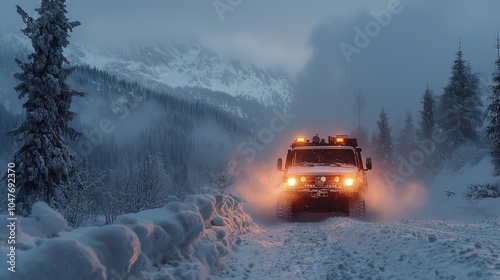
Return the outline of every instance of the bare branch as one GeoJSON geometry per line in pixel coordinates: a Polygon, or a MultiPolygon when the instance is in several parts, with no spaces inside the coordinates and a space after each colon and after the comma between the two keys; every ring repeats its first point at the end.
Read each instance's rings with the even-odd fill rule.
{"type": "Polygon", "coordinates": [[[358,118],[358,127],[362,126],[361,125],[361,115],[362,111],[366,108],[367,104],[366,103],[366,99],[361,90],[360,90],[353,92],[352,97],[354,98],[354,102],[353,102],[355,113],[358,118]]]}

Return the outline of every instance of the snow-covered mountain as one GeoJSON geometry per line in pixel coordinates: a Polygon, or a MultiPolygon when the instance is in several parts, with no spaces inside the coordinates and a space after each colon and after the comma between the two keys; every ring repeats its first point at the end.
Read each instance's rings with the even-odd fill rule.
{"type": "MultiPolygon", "coordinates": [[[[127,81],[135,81],[146,86],[157,88],[163,85],[170,87],[198,87],[227,93],[232,96],[242,96],[254,99],[266,106],[289,108],[292,101],[294,88],[293,80],[281,70],[262,69],[251,63],[221,56],[198,43],[162,46],[110,48],[85,45],[73,41],[66,51],[67,58],[73,64],[85,64],[105,71],[127,81]]],[[[29,40],[20,34],[16,34],[0,30],[0,48],[12,48],[16,50],[31,50],[29,40]]]]}
{"type": "Polygon", "coordinates": [[[0,29],[0,50],[6,52],[4,51],[10,50],[11,53],[32,51],[32,49],[28,38],[20,34],[17,34],[13,33],[0,29]]]}
{"type": "Polygon", "coordinates": [[[228,93],[233,96],[244,96],[252,98],[267,106],[288,107],[292,101],[293,91],[293,82],[287,75],[277,70],[265,70],[257,67],[253,64],[220,56],[209,49],[199,44],[172,45],[168,46],[132,47],[110,50],[103,48],[74,44],[69,47],[67,55],[71,63],[86,64],[104,70],[121,78],[146,84],[153,82],[174,87],[199,87],[228,93]]]}

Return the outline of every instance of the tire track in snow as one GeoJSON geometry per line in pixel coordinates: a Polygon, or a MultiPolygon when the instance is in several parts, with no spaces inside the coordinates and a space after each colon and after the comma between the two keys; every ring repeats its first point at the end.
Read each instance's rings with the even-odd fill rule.
{"type": "MultiPolygon", "coordinates": [[[[361,270],[350,263],[370,263],[366,259],[344,248],[341,243],[342,241],[335,237],[334,230],[325,230],[325,225],[321,223],[285,223],[274,226],[262,227],[260,232],[249,235],[246,240],[242,242],[243,246],[235,255],[231,257],[229,269],[221,273],[220,279],[341,279],[348,279],[352,277],[357,278],[361,270]],[[363,260],[351,261],[356,257],[363,260]]],[[[373,275],[377,271],[370,273],[373,275]]],[[[372,270],[375,268],[367,267],[372,270]]]]}
{"type": "Polygon", "coordinates": [[[346,218],[332,218],[322,222],[312,223],[286,223],[262,226],[259,231],[244,236],[242,244],[228,260],[228,266],[216,279],[379,279],[500,279],[500,224],[496,222],[484,223],[459,223],[444,221],[422,220],[403,220],[398,223],[380,223],[364,222],[346,218]]]}

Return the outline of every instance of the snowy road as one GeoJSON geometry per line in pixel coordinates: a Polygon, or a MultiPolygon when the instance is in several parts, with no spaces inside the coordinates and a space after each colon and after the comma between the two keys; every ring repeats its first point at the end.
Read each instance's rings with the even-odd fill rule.
{"type": "Polygon", "coordinates": [[[460,223],[432,220],[404,220],[387,223],[365,222],[343,217],[336,217],[317,222],[278,223],[273,225],[262,225],[257,231],[245,235],[238,251],[233,254],[228,261],[227,268],[215,279],[500,279],[500,222],[460,223]]]}

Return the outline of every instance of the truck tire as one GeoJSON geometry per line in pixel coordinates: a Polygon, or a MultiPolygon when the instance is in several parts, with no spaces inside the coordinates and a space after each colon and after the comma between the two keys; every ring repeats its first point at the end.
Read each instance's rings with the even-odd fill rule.
{"type": "Polygon", "coordinates": [[[282,219],[285,221],[289,222],[293,221],[294,212],[293,205],[293,200],[289,195],[283,194],[278,197],[277,206],[277,217],[282,219]]]}
{"type": "Polygon", "coordinates": [[[349,201],[349,216],[355,217],[358,218],[364,218],[365,216],[365,199],[362,197],[355,197],[349,201]]]}
{"type": "Polygon", "coordinates": [[[350,200],[346,198],[338,198],[336,202],[337,206],[336,208],[336,212],[341,213],[347,215],[349,215],[350,211],[350,200]]]}

